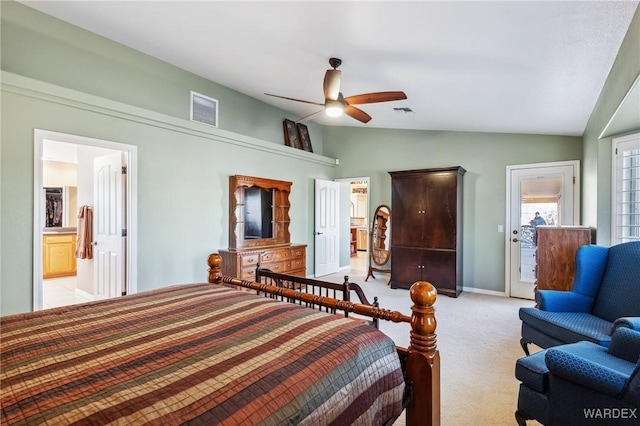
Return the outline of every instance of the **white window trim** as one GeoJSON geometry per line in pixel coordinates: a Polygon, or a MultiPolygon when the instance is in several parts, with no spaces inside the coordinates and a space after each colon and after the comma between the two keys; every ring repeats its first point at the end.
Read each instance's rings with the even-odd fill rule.
{"type": "Polygon", "coordinates": [[[618,152],[622,152],[623,146],[627,149],[640,149],[640,133],[633,134],[617,137],[612,139],[612,169],[611,181],[612,185],[611,196],[611,245],[620,244],[618,243],[624,242],[618,232],[620,216],[618,210],[618,195],[620,188],[618,175],[620,171],[619,166],[620,168],[618,152]]]}

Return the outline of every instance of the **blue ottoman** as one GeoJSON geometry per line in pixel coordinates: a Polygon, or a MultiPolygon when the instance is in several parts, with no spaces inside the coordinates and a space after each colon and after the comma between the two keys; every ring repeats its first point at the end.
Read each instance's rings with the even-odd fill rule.
{"type": "Polygon", "coordinates": [[[521,381],[516,416],[519,424],[525,424],[525,419],[534,419],[543,424],[547,424],[547,409],[548,405],[547,394],[549,382],[549,371],[545,363],[545,355],[548,350],[545,349],[525,357],[518,359],[516,363],[515,374],[516,378],[521,381]]]}

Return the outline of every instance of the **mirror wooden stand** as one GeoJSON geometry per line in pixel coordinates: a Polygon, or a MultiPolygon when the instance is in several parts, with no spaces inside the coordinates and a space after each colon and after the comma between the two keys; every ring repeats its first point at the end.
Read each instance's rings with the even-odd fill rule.
{"type": "Polygon", "coordinates": [[[369,254],[369,265],[367,277],[365,279],[366,282],[370,276],[376,279],[372,272],[380,272],[391,273],[391,268],[385,269],[378,267],[383,266],[388,263],[390,255],[391,215],[391,209],[386,205],[379,205],[376,209],[372,219],[369,243],[370,241],[369,254]]]}

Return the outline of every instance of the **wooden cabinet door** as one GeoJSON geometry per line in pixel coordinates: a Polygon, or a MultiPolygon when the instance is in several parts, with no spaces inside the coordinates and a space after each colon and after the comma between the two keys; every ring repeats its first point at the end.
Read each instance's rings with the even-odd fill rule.
{"type": "Polygon", "coordinates": [[[429,282],[437,288],[440,293],[444,293],[449,295],[456,296],[460,293],[461,289],[458,284],[456,269],[456,251],[434,250],[426,250],[424,256],[422,274],[421,279],[429,282]]]}
{"type": "Polygon", "coordinates": [[[415,282],[421,280],[422,275],[423,255],[423,250],[410,248],[392,247],[391,262],[392,277],[390,283],[392,288],[409,288],[415,282]]]}
{"type": "Polygon", "coordinates": [[[66,235],[44,236],[43,241],[43,278],[51,278],[76,275],[75,242],[75,234],[66,235]]]}
{"type": "Polygon", "coordinates": [[[423,231],[424,215],[422,212],[425,210],[423,180],[419,177],[409,175],[407,176],[397,176],[392,179],[392,211],[394,224],[401,224],[401,226],[394,226],[391,235],[393,245],[412,247],[421,247],[423,240],[423,231]]]}
{"type": "Polygon", "coordinates": [[[428,248],[451,249],[456,249],[457,227],[457,173],[447,172],[441,172],[439,173],[427,174],[423,177],[426,190],[424,194],[426,203],[426,212],[424,216],[424,247],[428,248]]]}

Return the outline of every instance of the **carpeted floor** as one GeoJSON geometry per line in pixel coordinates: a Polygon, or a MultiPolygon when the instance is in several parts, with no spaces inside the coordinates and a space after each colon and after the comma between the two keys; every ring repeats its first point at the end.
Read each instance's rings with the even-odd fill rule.
{"type": "MultiPolygon", "coordinates": [[[[441,359],[441,425],[446,426],[461,426],[465,425],[484,426],[516,425],[514,414],[516,407],[519,382],[514,377],[515,361],[524,355],[519,343],[520,333],[519,307],[532,305],[533,301],[486,295],[477,293],[463,292],[457,299],[439,295],[436,302],[437,343],[441,359]]],[[[377,295],[382,307],[410,314],[411,301],[407,290],[391,289],[387,285],[389,274],[375,273],[376,278],[363,282],[367,272],[357,267],[353,269],[324,277],[323,280],[341,282],[345,274],[350,276],[350,281],[360,284],[370,301],[377,295]]],[[[409,346],[409,324],[397,324],[381,321],[380,329],[401,346],[409,346]]],[[[404,419],[399,419],[394,425],[404,425],[404,419]]],[[[538,423],[529,422],[532,426],[538,423]]]]}

